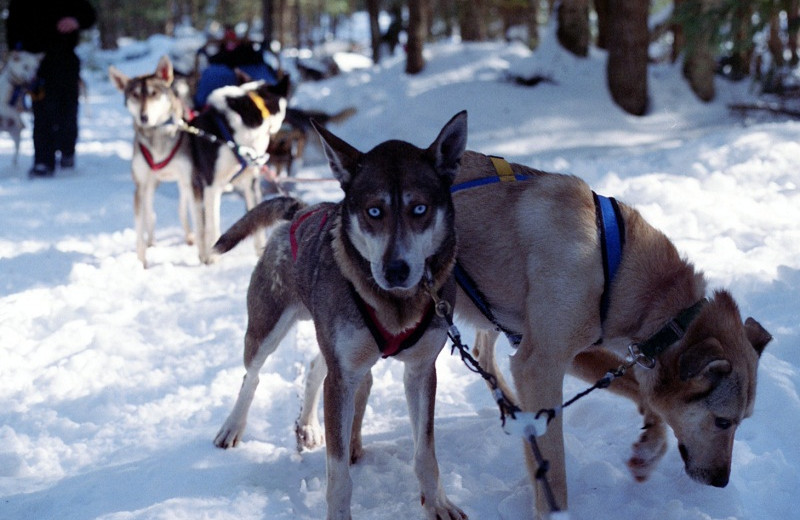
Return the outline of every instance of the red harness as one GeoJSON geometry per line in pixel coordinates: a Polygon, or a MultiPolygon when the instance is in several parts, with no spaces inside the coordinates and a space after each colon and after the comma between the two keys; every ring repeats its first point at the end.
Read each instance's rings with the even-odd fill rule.
{"type": "Polygon", "coordinates": [[[151,152],[141,143],[139,143],[139,147],[149,167],[155,171],[162,169],[167,166],[176,154],[183,140],[184,134],[180,132],[178,140],[166,158],[162,162],[155,163],[151,152]]]}
{"type": "MultiPolygon", "coordinates": [[[[350,283],[351,294],[359,311],[384,358],[396,355],[400,352],[415,345],[426,331],[434,316],[434,307],[432,302],[429,303],[424,314],[415,325],[396,334],[389,332],[379,320],[375,309],[362,299],[356,290],[352,283],[350,283]]],[[[289,235],[292,258],[296,262],[299,248],[296,232],[300,225],[310,217],[324,208],[317,208],[301,215],[291,223],[289,235]]],[[[328,213],[326,212],[322,217],[319,227],[320,231],[327,221],[328,213]]]]}

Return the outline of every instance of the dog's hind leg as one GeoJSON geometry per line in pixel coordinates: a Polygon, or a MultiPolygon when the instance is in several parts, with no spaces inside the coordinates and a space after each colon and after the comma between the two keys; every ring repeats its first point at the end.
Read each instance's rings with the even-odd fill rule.
{"type": "MultiPolygon", "coordinates": [[[[251,166],[246,173],[242,175],[243,178],[241,190],[243,194],[247,211],[249,211],[256,207],[262,198],[259,175],[258,170],[251,166]]],[[[264,247],[265,241],[265,234],[263,230],[259,230],[252,235],[256,254],[260,255],[264,247]]]]}
{"type": "Polygon", "coordinates": [[[192,191],[190,183],[184,183],[179,181],[178,185],[179,197],[179,217],[184,231],[184,235],[186,244],[191,245],[194,243],[194,235],[192,229],[192,223],[196,228],[196,219],[194,216],[192,205],[192,191]],[[193,216],[190,223],[190,214],[193,216]]]}
{"type": "MultiPolygon", "coordinates": [[[[615,379],[609,388],[612,392],[625,397],[637,404],[639,410],[643,417],[644,423],[639,439],[632,445],[632,455],[627,464],[632,475],[637,481],[642,482],[647,480],[667,450],[666,428],[663,419],[648,407],[641,396],[638,383],[632,371],[628,370],[623,376],[615,379]]],[[[598,348],[585,351],[579,354],[573,361],[571,373],[589,382],[593,383],[601,378],[609,371],[619,366],[625,361],[621,358],[608,350],[598,348]]]]}
{"type": "Polygon", "coordinates": [[[476,329],[475,340],[473,348],[473,353],[481,368],[495,376],[499,388],[509,399],[513,399],[514,394],[511,390],[497,364],[495,354],[495,347],[499,332],[491,329],[476,329]]]}
{"type": "MultiPolygon", "coordinates": [[[[298,451],[311,450],[324,444],[324,431],[319,421],[318,408],[323,383],[327,373],[327,367],[324,358],[320,353],[311,362],[304,390],[304,400],[300,415],[295,424],[295,429],[298,451]]],[[[355,413],[351,438],[351,463],[355,463],[361,456],[363,452],[361,429],[368,399],[373,381],[371,371],[365,377],[358,389],[355,402],[355,413]]]]}
{"type": "Polygon", "coordinates": [[[201,262],[207,264],[212,264],[216,257],[213,253],[212,247],[221,234],[220,227],[220,209],[222,193],[221,187],[214,185],[203,187],[201,204],[202,210],[202,227],[198,227],[197,234],[198,247],[201,262]]]}
{"type": "Polygon", "coordinates": [[[19,126],[14,127],[12,130],[8,130],[12,138],[14,146],[13,165],[15,168],[18,164],[19,155],[21,143],[21,133],[22,123],[21,119],[18,119],[19,126]]]}
{"type": "Polygon", "coordinates": [[[304,388],[304,397],[301,412],[295,424],[295,429],[298,451],[314,449],[324,444],[324,432],[319,421],[318,409],[322,386],[327,373],[327,367],[322,354],[317,354],[310,364],[304,388]]]}
{"type": "Polygon", "coordinates": [[[270,292],[269,286],[265,287],[261,284],[271,282],[264,277],[268,275],[259,276],[265,269],[263,262],[259,262],[251,282],[251,288],[248,294],[248,323],[245,341],[244,361],[246,374],[233,409],[215,438],[214,443],[217,447],[225,448],[236,446],[241,439],[245,427],[249,409],[259,382],[259,372],[268,357],[278,346],[280,342],[298,319],[302,306],[298,303],[287,304],[287,296],[270,292]]]}

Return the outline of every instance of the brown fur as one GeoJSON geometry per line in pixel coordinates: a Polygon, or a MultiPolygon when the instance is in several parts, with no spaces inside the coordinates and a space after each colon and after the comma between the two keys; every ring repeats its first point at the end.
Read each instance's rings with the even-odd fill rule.
{"type": "MultiPolygon", "coordinates": [[[[536,411],[563,403],[562,380],[568,370],[593,382],[621,364],[628,343],[645,341],[673,317],[705,296],[706,284],[702,274],[678,254],[672,243],[629,206],[621,205],[625,223],[625,250],[612,289],[607,321],[600,323],[599,304],[604,285],[600,246],[591,191],[583,181],[571,176],[547,174],[513,163],[513,172],[532,176],[530,180],[495,184],[454,193],[460,262],[477,283],[502,325],[523,333],[522,343],[510,362],[518,398],[524,410],[536,411]],[[602,347],[591,346],[602,338],[602,347]]],[[[751,317],[745,325],[729,292],[717,291],[691,324],[685,336],[661,354],[653,370],[637,367],[611,388],[635,401],[645,419],[645,429],[635,446],[628,466],[636,480],[646,480],[666,449],[665,424],[670,426],[677,436],[688,474],[703,483],[724,487],[729,478],[733,435],[739,422],[752,413],[758,357],[771,336],[751,317]]],[[[552,422],[539,444],[551,464],[550,481],[560,505],[568,506],[561,418],[552,422]]],[[[488,157],[466,151],[456,182],[496,174],[488,157]]],[[[458,298],[458,312],[480,326],[488,323],[461,293],[458,298]]],[[[481,341],[481,359],[496,371],[491,346],[496,333],[490,332],[481,341]]],[[[538,511],[544,512],[545,502],[537,488],[538,511]]],[[[526,448],[532,480],[537,470],[526,448]]]]}
{"type": "MultiPolygon", "coordinates": [[[[244,356],[246,375],[234,408],[215,439],[217,447],[233,447],[240,441],[257,384],[259,370],[297,318],[314,320],[319,346],[329,371],[324,381],[328,477],[327,486],[327,519],[349,519],[352,488],[348,465],[360,456],[362,449],[360,429],[372,380],[370,369],[382,356],[360,313],[354,292],[375,310],[383,327],[396,334],[421,322],[432,299],[430,289],[452,304],[456,287],[450,275],[455,256],[454,214],[449,189],[466,142],[466,113],[460,113],[447,124],[430,147],[423,150],[399,141],[386,142],[364,154],[322,128],[317,127],[335,177],[339,180],[346,195],[341,203],[323,203],[307,208],[290,198],[267,199],[225,233],[216,247],[219,252],[230,249],[248,233],[281,219],[294,220],[275,229],[252,275],[248,293],[248,319],[244,356]],[[420,167],[405,168],[410,162],[420,167]]],[[[427,519],[463,519],[467,516],[449,501],[441,486],[433,439],[434,400],[436,385],[435,360],[446,339],[446,321],[435,315],[416,344],[395,356],[407,366],[404,378],[415,448],[414,463],[427,519]]]]}

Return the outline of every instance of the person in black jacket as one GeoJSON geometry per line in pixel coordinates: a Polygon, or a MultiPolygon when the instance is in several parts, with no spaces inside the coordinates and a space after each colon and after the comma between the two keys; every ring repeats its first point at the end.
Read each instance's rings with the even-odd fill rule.
{"type": "Polygon", "coordinates": [[[78,43],[80,31],[90,27],[96,22],[96,12],[87,0],[11,0],[9,4],[6,31],[8,48],[28,51],[45,53],[38,72],[36,87],[32,93],[34,122],[33,135],[35,155],[31,176],[53,176],[56,164],[56,157],[60,153],[60,166],[65,169],[74,167],[75,146],[78,138],[78,113],[80,82],[80,62],[74,50],[78,43]]]}

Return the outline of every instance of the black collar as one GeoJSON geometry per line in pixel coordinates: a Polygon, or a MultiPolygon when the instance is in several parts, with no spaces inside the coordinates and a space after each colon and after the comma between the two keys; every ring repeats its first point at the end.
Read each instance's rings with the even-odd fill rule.
{"type": "Polygon", "coordinates": [[[669,320],[662,328],[649,338],[643,342],[631,346],[631,354],[640,361],[649,362],[651,369],[655,362],[656,358],[670,346],[682,338],[691,323],[697,316],[704,305],[708,302],[707,298],[703,298],[691,306],[682,310],[677,316],[669,320]]]}

